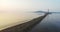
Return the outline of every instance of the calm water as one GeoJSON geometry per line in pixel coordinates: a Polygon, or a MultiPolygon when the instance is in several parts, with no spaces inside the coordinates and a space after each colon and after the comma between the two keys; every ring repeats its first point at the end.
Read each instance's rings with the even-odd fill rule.
{"type": "Polygon", "coordinates": [[[30,32],[60,32],[60,14],[51,14],[47,16],[43,21],[33,28],[30,32]]]}
{"type": "Polygon", "coordinates": [[[12,26],[23,23],[27,22],[33,19],[34,18],[36,18],[43,15],[43,14],[30,13],[11,13],[13,12],[7,13],[8,12],[4,13],[0,13],[0,30],[4,29],[8,27],[12,26]]]}

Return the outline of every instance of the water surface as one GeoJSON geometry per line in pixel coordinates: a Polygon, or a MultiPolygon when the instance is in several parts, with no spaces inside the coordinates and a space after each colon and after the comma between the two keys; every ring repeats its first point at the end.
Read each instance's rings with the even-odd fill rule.
{"type": "Polygon", "coordinates": [[[41,23],[37,24],[30,32],[60,32],[60,14],[52,14],[48,15],[45,19],[43,19],[41,23]]]}

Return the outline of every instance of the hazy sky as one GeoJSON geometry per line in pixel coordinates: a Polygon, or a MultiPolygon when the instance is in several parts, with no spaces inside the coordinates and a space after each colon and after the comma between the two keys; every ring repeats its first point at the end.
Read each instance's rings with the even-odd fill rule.
{"type": "Polygon", "coordinates": [[[0,0],[0,11],[32,11],[43,10],[47,10],[49,7],[50,11],[60,11],[60,0],[0,0]]]}

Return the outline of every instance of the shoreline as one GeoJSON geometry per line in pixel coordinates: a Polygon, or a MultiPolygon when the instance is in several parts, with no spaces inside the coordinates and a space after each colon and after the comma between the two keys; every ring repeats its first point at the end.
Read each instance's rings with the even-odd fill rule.
{"type": "Polygon", "coordinates": [[[32,19],[32,20],[25,23],[20,24],[12,27],[10,27],[1,31],[0,32],[22,32],[26,31],[26,32],[33,28],[33,27],[42,21],[48,14],[47,12],[44,16],[36,17],[38,18],[32,19]]]}

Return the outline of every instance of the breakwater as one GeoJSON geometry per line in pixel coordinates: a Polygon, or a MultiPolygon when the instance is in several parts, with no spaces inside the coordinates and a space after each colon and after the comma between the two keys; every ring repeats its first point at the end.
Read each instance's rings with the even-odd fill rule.
{"type": "Polygon", "coordinates": [[[47,12],[45,15],[41,16],[31,20],[32,21],[29,21],[25,23],[24,23],[11,27],[8,28],[0,31],[1,32],[27,32],[32,29],[35,25],[41,22],[48,14],[47,12]]]}

